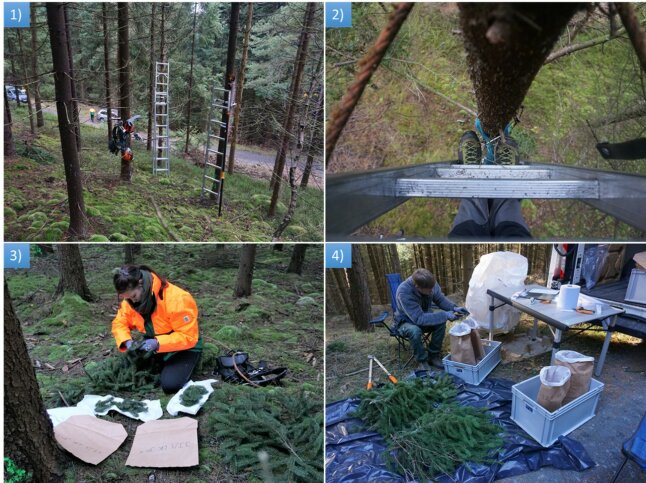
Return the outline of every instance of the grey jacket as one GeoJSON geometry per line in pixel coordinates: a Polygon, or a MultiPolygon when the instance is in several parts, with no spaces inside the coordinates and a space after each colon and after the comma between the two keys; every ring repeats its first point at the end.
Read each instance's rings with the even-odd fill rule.
{"type": "Polygon", "coordinates": [[[397,330],[402,323],[410,323],[422,327],[436,326],[446,322],[447,317],[444,311],[449,311],[454,310],[457,306],[444,296],[438,283],[436,283],[433,289],[432,295],[424,295],[417,290],[411,276],[398,286],[396,293],[397,310],[394,316],[395,324],[394,329],[397,330]],[[443,311],[433,313],[431,307],[431,302],[436,305],[443,311]]]}

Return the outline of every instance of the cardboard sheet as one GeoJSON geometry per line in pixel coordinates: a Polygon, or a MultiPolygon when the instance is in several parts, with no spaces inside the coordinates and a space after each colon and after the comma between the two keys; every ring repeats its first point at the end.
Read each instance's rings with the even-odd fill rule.
{"type": "Polygon", "coordinates": [[[101,462],[117,450],[127,437],[126,431],[121,424],[108,422],[89,415],[76,415],[68,418],[54,428],[55,439],[62,447],[83,461],[95,465],[101,462]]]}
{"type": "Polygon", "coordinates": [[[646,269],[646,252],[639,252],[633,256],[633,259],[636,263],[636,268],[645,269],[646,269]]]}
{"type": "Polygon", "coordinates": [[[156,468],[179,467],[191,467],[199,464],[198,438],[197,433],[198,422],[194,419],[186,417],[175,419],[150,421],[140,425],[137,429],[130,453],[126,462],[127,466],[156,468]]]}

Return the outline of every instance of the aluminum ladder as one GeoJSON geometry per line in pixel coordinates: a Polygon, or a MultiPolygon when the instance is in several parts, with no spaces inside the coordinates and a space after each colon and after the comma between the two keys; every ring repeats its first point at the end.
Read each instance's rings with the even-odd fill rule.
{"type": "Polygon", "coordinates": [[[153,137],[152,150],[153,175],[160,173],[170,174],[170,139],[169,116],[169,63],[157,62],[155,74],[155,88],[152,107],[153,111],[153,120],[152,133],[153,137]]]}
{"type": "Polygon", "coordinates": [[[232,120],[232,109],[235,105],[233,90],[213,86],[207,128],[207,140],[204,157],[204,167],[202,179],[201,198],[208,196],[218,202],[218,216],[221,212],[225,166],[229,126],[232,120]]]}

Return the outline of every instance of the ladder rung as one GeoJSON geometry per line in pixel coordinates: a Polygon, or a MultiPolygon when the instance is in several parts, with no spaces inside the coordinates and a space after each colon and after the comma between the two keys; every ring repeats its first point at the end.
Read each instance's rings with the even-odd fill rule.
{"type": "Polygon", "coordinates": [[[211,163],[207,163],[209,162],[205,163],[206,165],[207,166],[215,168],[219,170],[223,170],[221,169],[223,168],[215,164],[211,163]]]}
{"type": "Polygon", "coordinates": [[[224,153],[218,151],[213,149],[208,149],[207,151],[214,154],[220,155],[224,155],[224,153]]]}
{"type": "Polygon", "coordinates": [[[228,110],[229,108],[229,106],[228,105],[220,104],[212,104],[212,107],[219,109],[224,109],[228,110]]]}
{"type": "Polygon", "coordinates": [[[161,158],[156,158],[156,161],[164,161],[170,159],[168,158],[163,157],[161,158]]]}
{"type": "Polygon", "coordinates": [[[220,125],[222,127],[227,127],[227,124],[223,122],[219,121],[215,119],[211,119],[212,124],[213,123],[216,123],[220,125]]]}
{"type": "Polygon", "coordinates": [[[156,168],[156,172],[170,171],[168,170],[170,169],[162,168],[156,168]]]}
{"type": "Polygon", "coordinates": [[[214,182],[218,183],[221,181],[217,179],[207,175],[204,175],[204,178],[208,179],[214,182]]]}
{"type": "Polygon", "coordinates": [[[211,134],[209,134],[209,137],[215,138],[220,140],[224,140],[225,138],[211,134]]]}
{"type": "Polygon", "coordinates": [[[213,191],[207,188],[202,188],[204,192],[205,191],[208,192],[216,196],[219,196],[219,193],[213,191]]]}

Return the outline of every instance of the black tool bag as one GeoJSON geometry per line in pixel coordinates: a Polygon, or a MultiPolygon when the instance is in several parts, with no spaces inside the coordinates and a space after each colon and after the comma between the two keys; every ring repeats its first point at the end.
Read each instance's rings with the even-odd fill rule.
{"type": "Polygon", "coordinates": [[[218,357],[216,367],[213,374],[221,377],[225,382],[250,385],[255,386],[265,386],[271,384],[280,384],[280,380],[287,374],[287,368],[280,368],[270,369],[265,361],[260,361],[258,369],[250,364],[248,353],[231,351],[227,355],[218,357]]]}

